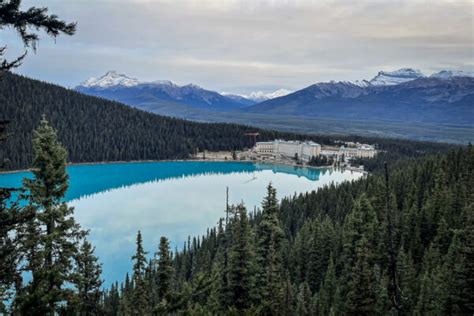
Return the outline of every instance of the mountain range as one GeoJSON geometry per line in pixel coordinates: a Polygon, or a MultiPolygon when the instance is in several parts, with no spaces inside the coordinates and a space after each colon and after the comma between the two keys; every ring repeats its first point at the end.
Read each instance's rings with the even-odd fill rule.
{"type": "Polygon", "coordinates": [[[170,81],[143,82],[111,70],[99,78],[91,78],[76,87],[77,91],[87,94],[121,102],[147,111],[177,117],[201,121],[214,121],[244,123],[264,127],[277,128],[281,127],[287,130],[300,130],[301,120],[305,120],[305,125],[316,120],[335,120],[342,122],[342,126],[350,126],[344,123],[364,122],[367,126],[367,131],[384,134],[378,126],[375,130],[370,125],[374,123],[386,125],[390,122],[399,125],[430,124],[432,129],[439,124],[472,128],[474,115],[474,74],[466,72],[444,70],[426,77],[419,69],[403,68],[395,71],[380,71],[370,80],[321,82],[293,92],[283,89],[270,93],[257,92],[244,95],[229,93],[220,93],[191,84],[180,86],[170,81]]]}
{"type": "Polygon", "coordinates": [[[438,74],[428,77],[423,77],[413,73],[417,78],[387,76],[386,72],[380,74],[366,85],[349,82],[335,82],[315,84],[291,94],[263,102],[246,109],[247,112],[258,113],[269,113],[275,115],[295,116],[365,120],[440,123],[463,125],[472,125],[474,116],[474,78],[466,76],[447,76],[438,74]]]}
{"type": "Polygon", "coordinates": [[[232,111],[255,103],[249,103],[244,100],[241,101],[237,99],[224,96],[216,92],[204,89],[196,85],[191,84],[180,86],[170,81],[164,81],[142,82],[138,80],[119,73],[115,71],[110,71],[98,78],[91,78],[75,88],[76,90],[86,94],[120,102],[153,112],[157,112],[156,108],[164,104],[173,104],[185,106],[189,106],[193,108],[217,111],[232,111]]]}

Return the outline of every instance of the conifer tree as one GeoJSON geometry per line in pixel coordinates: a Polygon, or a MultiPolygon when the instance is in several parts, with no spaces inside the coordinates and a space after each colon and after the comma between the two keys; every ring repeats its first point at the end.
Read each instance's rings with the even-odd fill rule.
{"type": "Polygon", "coordinates": [[[284,288],[283,289],[283,299],[284,301],[282,315],[287,316],[291,316],[295,314],[295,304],[296,300],[295,297],[296,295],[294,287],[289,277],[287,277],[284,288]]]}
{"type": "Polygon", "coordinates": [[[120,291],[121,296],[120,297],[120,302],[118,310],[118,314],[123,316],[127,315],[132,315],[134,311],[133,308],[133,299],[134,301],[133,292],[134,287],[133,282],[133,278],[131,281],[128,273],[126,273],[125,281],[122,285],[120,291]]]}
{"type": "Polygon", "coordinates": [[[278,309],[278,303],[282,300],[276,297],[282,285],[281,279],[282,273],[282,246],[284,235],[278,215],[278,201],[276,197],[276,190],[270,183],[267,187],[267,195],[262,204],[262,219],[258,226],[257,235],[258,241],[256,250],[257,262],[257,273],[255,293],[259,298],[260,305],[262,306],[261,314],[274,314],[278,309]]]}
{"type": "Polygon", "coordinates": [[[415,313],[422,315],[442,315],[442,306],[444,302],[445,297],[440,295],[439,289],[441,284],[442,280],[439,275],[437,270],[430,271],[426,270],[423,274],[421,280],[420,291],[419,296],[417,300],[417,304],[415,308],[415,313]]]}
{"type": "Polygon", "coordinates": [[[104,294],[104,300],[103,304],[104,308],[103,310],[105,315],[110,316],[115,316],[119,315],[120,300],[119,287],[118,282],[112,284],[110,290],[104,294]]]}
{"type": "Polygon", "coordinates": [[[251,306],[251,291],[254,283],[251,269],[252,263],[252,258],[253,254],[250,241],[251,235],[250,237],[251,232],[246,210],[244,206],[241,204],[236,207],[235,215],[231,224],[233,237],[229,256],[229,287],[232,299],[232,306],[239,311],[245,310],[251,306]]]}
{"type": "Polygon", "coordinates": [[[67,206],[63,199],[68,187],[68,177],[66,170],[67,152],[58,141],[55,130],[50,126],[47,120],[43,117],[38,128],[34,132],[33,143],[34,157],[33,168],[34,179],[25,179],[24,184],[29,191],[29,202],[36,215],[29,223],[24,243],[33,247],[27,247],[29,263],[28,269],[32,274],[32,280],[21,292],[17,297],[16,305],[21,313],[28,314],[34,312],[54,315],[58,310],[58,306],[70,300],[72,296],[71,289],[65,286],[67,282],[72,282],[72,261],[78,251],[78,243],[85,235],[73,218],[73,209],[67,206]]]}
{"type": "Polygon", "coordinates": [[[296,310],[297,315],[306,316],[307,316],[311,315],[312,301],[312,295],[311,291],[307,282],[304,282],[300,285],[296,301],[297,301],[296,310]]]}
{"type": "Polygon", "coordinates": [[[333,303],[329,313],[329,315],[339,315],[343,314],[344,305],[343,300],[343,299],[341,296],[341,287],[339,286],[337,286],[335,291],[333,303]]]}
{"type": "Polygon", "coordinates": [[[363,237],[358,244],[355,264],[352,270],[351,279],[348,285],[349,289],[347,296],[347,305],[346,309],[349,314],[374,314],[377,312],[375,286],[375,281],[372,269],[369,263],[371,256],[371,250],[369,247],[369,243],[366,237],[363,237]]]}
{"type": "Polygon", "coordinates": [[[333,305],[334,298],[336,290],[337,282],[335,271],[335,267],[332,258],[331,259],[319,292],[319,315],[329,315],[331,308],[333,305]]]}
{"type": "Polygon", "coordinates": [[[159,303],[160,304],[165,306],[168,300],[169,302],[172,289],[173,267],[172,257],[170,252],[168,239],[165,237],[161,237],[160,240],[159,249],[157,254],[158,258],[157,275],[157,291],[159,303]]]}
{"type": "Polygon", "coordinates": [[[395,313],[396,308],[393,304],[393,300],[389,296],[388,286],[389,282],[389,278],[385,272],[380,271],[380,269],[377,265],[375,268],[376,272],[375,273],[375,282],[374,282],[376,298],[376,310],[378,315],[383,315],[389,312],[395,313]]]}
{"type": "MultiPolygon", "coordinates": [[[[396,238],[397,234],[395,229],[397,221],[395,214],[395,211],[397,207],[396,202],[396,198],[391,191],[389,175],[388,164],[384,163],[385,182],[385,203],[384,208],[382,208],[384,216],[381,218],[382,228],[380,233],[383,240],[383,242],[379,243],[380,253],[387,255],[379,258],[381,267],[387,267],[388,289],[387,295],[391,298],[389,300],[397,311],[400,309],[400,297],[396,263],[397,265],[397,251],[396,238]]],[[[387,288],[383,287],[383,291],[387,288]]]]}
{"type": "Polygon", "coordinates": [[[358,295],[367,296],[368,301],[375,300],[369,287],[374,285],[373,281],[372,264],[374,259],[374,255],[373,251],[377,248],[377,242],[378,223],[375,212],[370,202],[364,193],[356,202],[352,210],[348,215],[343,228],[343,252],[340,260],[343,267],[340,288],[340,294],[342,298],[347,297],[348,299],[343,304],[357,304],[350,308],[356,310],[359,308],[358,304],[367,305],[374,308],[373,302],[358,302],[358,295]],[[368,292],[363,293],[359,293],[357,288],[365,285],[368,292]],[[365,275],[360,275],[359,272],[364,272],[365,275]],[[353,295],[352,300],[348,297],[353,295]],[[355,274],[354,269],[358,269],[355,274]]]}
{"type": "Polygon", "coordinates": [[[441,263],[441,257],[437,246],[432,243],[425,253],[423,258],[422,269],[420,272],[420,285],[419,294],[417,300],[417,304],[414,311],[419,314],[442,314],[442,310],[446,299],[446,293],[443,288],[444,286],[441,263]]]}
{"type": "Polygon", "coordinates": [[[329,218],[325,218],[322,222],[317,221],[313,228],[313,233],[312,235],[309,253],[309,260],[307,280],[311,290],[315,293],[319,291],[319,287],[323,280],[324,273],[328,267],[331,251],[333,249],[334,239],[332,223],[330,222],[329,218]]]}
{"type": "Polygon", "coordinates": [[[133,279],[134,283],[132,305],[132,315],[146,315],[150,314],[149,297],[145,279],[144,279],[147,266],[146,252],[144,251],[143,244],[142,236],[140,231],[138,231],[136,241],[136,252],[134,256],[132,256],[132,260],[134,260],[133,273],[133,279]]]}
{"type": "Polygon", "coordinates": [[[416,307],[417,289],[417,283],[416,272],[413,261],[410,255],[407,255],[401,246],[397,258],[397,273],[399,277],[400,290],[401,294],[400,295],[401,313],[405,313],[407,314],[414,310],[415,305],[416,307]]]}
{"type": "Polygon", "coordinates": [[[11,234],[14,230],[13,226],[6,223],[9,219],[12,209],[11,207],[7,207],[6,203],[9,194],[6,192],[0,192],[0,256],[2,259],[0,263],[0,313],[7,313],[7,307],[3,303],[11,297],[11,288],[15,280],[15,275],[17,275],[17,261],[18,255],[16,251],[16,246],[11,234]]]}
{"type": "Polygon", "coordinates": [[[76,271],[73,283],[74,283],[78,291],[77,295],[78,299],[78,314],[83,316],[97,315],[101,313],[100,306],[100,301],[102,293],[101,288],[103,282],[101,279],[102,268],[100,263],[98,263],[98,259],[94,254],[94,247],[86,239],[81,245],[80,250],[75,259],[76,263],[76,271]]]}
{"type": "MultiPolygon", "coordinates": [[[[464,208],[464,225],[463,229],[464,235],[462,248],[460,251],[463,259],[464,265],[461,269],[465,283],[465,287],[463,287],[462,294],[464,305],[463,310],[472,313],[474,312],[474,204],[472,198],[474,193],[471,193],[470,204],[464,208]]],[[[474,169],[474,151],[470,148],[471,158],[471,177],[474,169]]],[[[471,182],[474,179],[470,178],[471,182]]]]}
{"type": "MultiPolygon", "coordinates": [[[[7,313],[7,306],[3,303],[12,298],[13,294],[13,289],[14,283],[18,288],[21,277],[18,267],[19,263],[22,259],[22,254],[19,250],[19,240],[17,227],[22,225],[28,218],[24,208],[20,207],[17,201],[11,201],[12,194],[17,188],[10,188],[0,187],[0,258],[3,258],[0,261],[0,313],[7,313]]],[[[3,144],[7,137],[6,129],[8,122],[4,121],[0,121],[0,146],[3,144]]],[[[0,148],[0,170],[2,170],[7,159],[3,154],[3,147],[0,148]]]]}

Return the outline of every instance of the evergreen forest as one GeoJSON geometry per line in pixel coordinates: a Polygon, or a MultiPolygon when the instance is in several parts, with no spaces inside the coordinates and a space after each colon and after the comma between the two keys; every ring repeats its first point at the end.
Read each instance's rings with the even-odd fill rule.
{"type": "Polygon", "coordinates": [[[275,189],[270,184],[260,209],[250,213],[243,205],[227,205],[226,216],[201,236],[190,236],[181,248],[173,251],[165,235],[155,249],[144,249],[141,233],[137,232],[135,253],[131,255],[130,267],[132,272],[105,290],[102,286],[100,258],[94,256],[94,247],[87,240],[87,234],[73,218],[73,209],[62,200],[69,184],[66,168],[67,153],[49,122],[44,117],[33,133],[32,143],[34,179],[25,180],[22,188],[2,189],[0,202],[1,240],[0,291],[3,312],[18,315],[329,315],[447,315],[472,314],[474,310],[474,196],[473,190],[474,150],[471,145],[442,154],[399,160],[396,164],[380,166],[365,178],[278,200],[275,189]],[[19,191],[18,199],[12,199],[11,191],[19,191]]]}

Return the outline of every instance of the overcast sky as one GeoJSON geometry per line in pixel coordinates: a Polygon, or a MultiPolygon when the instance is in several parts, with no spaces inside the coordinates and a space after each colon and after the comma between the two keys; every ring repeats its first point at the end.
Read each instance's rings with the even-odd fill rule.
{"type": "MultiPolygon", "coordinates": [[[[78,21],[78,30],[74,37],[60,37],[55,41],[43,35],[36,54],[30,54],[18,73],[72,87],[92,76],[98,76],[110,69],[144,80],[168,79],[180,84],[194,83],[213,90],[242,93],[258,90],[269,91],[278,88],[298,89],[319,81],[370,79],[380,70],[393,70],[403,67],[419,68],[426,74],[445,69],[474,71],[474,1],[338,1],[240,0],[188,0],[24,0],[23,6],[47,6],[50,11],[69,21],[78,21]]],[[[22,49],[12,32],[2,31],[0,41],[8,43],[11,53],[22,49]]]]}

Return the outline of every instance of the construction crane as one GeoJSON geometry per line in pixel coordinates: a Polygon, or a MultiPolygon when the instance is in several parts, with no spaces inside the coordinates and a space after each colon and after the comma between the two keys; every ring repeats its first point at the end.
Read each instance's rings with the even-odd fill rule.
{"type": "Polygon", "coordinates": [[[257,136],[258,138],[259,134],[258,132],[249,132],[244,134],[245,136],[249,136],[251,140],[253,137],[253,146],[255,146],[257,141],[257,136]]]}

